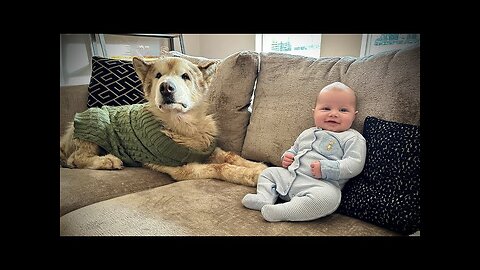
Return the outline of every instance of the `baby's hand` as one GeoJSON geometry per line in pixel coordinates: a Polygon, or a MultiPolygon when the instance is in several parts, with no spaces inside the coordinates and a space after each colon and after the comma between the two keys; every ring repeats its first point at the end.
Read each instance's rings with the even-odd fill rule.
{"type": "Polygon", "coordinates": [[[285,154],[282,161],[282,167],[287,168],[293,163],[294,158],[294,154],[293,154],[289,152],[285,154]]]}
{"type": "Polygon", "coordinates": [[[311,172],[313,176],[317,178],[321,178],[321,172],[320,161],[316,161],[312,162],[310,166],[311,168],[311,172]]]}

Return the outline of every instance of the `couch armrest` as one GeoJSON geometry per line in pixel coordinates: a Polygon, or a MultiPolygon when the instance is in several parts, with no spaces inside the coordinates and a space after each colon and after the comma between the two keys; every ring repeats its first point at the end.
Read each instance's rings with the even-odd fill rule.
{"type": "Polygon", "coordinates": [[[74,86],[61,86],[60,89],[60,136],[63,134],[68,123],[72,121],[74,116],[76,112],[81,112],[87,109],[88,85],[78,85],[74,86]]]}

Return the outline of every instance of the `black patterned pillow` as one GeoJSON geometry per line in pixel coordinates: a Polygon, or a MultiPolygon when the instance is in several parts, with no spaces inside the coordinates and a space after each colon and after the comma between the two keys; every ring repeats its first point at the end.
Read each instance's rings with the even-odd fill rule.
{"type": "Polygon", "coordinates": [[[367,154],[365,166],[361,174],[349,180],[345,185],[342,191],[342,200],[338,209],[339,213],[366,221],[403,234],[410,234],[420,230],[420,131],[418,126],[411,125],[382,120],[377,118],[368,116],[365,120],[363,134],[367,143],[367,154]]]}
{"type": "Polygon", "coordinates": [[[90,107],[100,107],[104,105],[116,106],[142,103],[146,102],[142,89],[141,83],[133,67],[132,61],[112,59],[94,56],[92,58],[92,74],[88,89],[89,92],[87,106],[90,107]]]}

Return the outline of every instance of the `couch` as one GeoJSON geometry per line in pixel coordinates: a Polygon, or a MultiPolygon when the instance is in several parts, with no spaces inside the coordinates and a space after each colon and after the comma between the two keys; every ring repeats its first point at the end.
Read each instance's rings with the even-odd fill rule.
{"type": "MultiPolygon", "coordinates": [[[[301,131],[313,125],[311,110],[314,106],[315,96],[322,87],[334,81],[341,81],[354,89],[358,95],[359,112],[352,127],[362,132],[366,116],[413,125],[420,125],[420,46],[362,57],[332,57],[310,58],[285,54],[244,51],[233,54],[222,60],[211,86],[211,112],[215,114],[221,133],[217,144],[224,149],[238,153],[250,160],[263,162],[271,166],[280,166],[280,156],[290,146],[301,131]]],[[[244,195],[255,192],[255,188],[238,185],[214,179],[189,180],[176,182],[167,175],[144,168],[128,167],[122,170],[103,171],[97,170],[60,168],[60,236],[331,236],[399,236],[403,234],[380,225],[337,212],[315,221],[270,223],[264,220],[259,212],[247,209],[240,203],[244,195]]],[[[76,113],[87,109],[88,85],[60,87],[60,135],[76,113]]],[[[174,56],[183,57],[193,62],[203,62],[204,58],[185,55],[175,52],[167,52],[174,56]]]]}

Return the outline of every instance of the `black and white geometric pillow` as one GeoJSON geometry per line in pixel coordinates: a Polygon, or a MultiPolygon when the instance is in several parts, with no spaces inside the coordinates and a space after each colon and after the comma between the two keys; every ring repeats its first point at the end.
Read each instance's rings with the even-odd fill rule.
{"type": "Polygon", "coordinates": [[[349,180],[345,185],[342,191],[342,200],[337,212],[404,234],[411,234],[419,230],[421,225],[420,220],[421,213],[420,208],[420,171],[421,167],[420,158],[420,130],[418,126],[387,121],[368,116],[365,120],[363,134],[367,144],[367,155],[365,165],[361,174],[349,180]]]}
{"type": "Polygon", "coordinates": [[[92,56],[92,74],[88,89],[89,92],[87,106],[89,107],[100,107],[104,105],[114,106],[136,104],[146,102],[142,89],[141,81],[139,79],[133,67],[132,61],[121,60],[92,56]]]}

